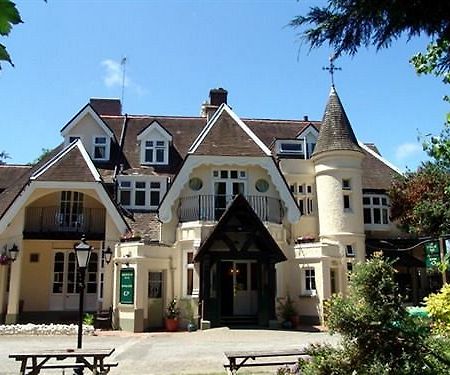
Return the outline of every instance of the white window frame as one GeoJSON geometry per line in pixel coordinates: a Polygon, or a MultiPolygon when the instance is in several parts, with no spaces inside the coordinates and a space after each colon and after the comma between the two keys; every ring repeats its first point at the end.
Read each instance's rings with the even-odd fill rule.
{"type": "Polygon", "coordinates": [[[143,210],[153,211],[158,208],[163,196],[166,192],[167,186],[167,179],[164,177],[159,177],[155,178],[155,176],[138,176],[120,175],[117,179],[118,187],[117,202],[121,205],[121,195],[122,191],[130,191],[130,204],[126,205],[122,204],[123,207],[128,209],[143,210]],[[136,191],[145,191],[145,205],[136,205],[136,191]],[[159,200],[158,205],[151,205],[151,191],[159,191],[159,200]],[[143,182],[145,183],[145,188],[136,188],[136,183],[143,182]],[[126,187],[122,188],[121,186],[123,182],[130,182],[130,187],[126,187]],[[159,183],[159,188],[157,188],[151,183],[159,183]]]}
{"type": "Polygon", "coordinates": [[[301,269],[302,273],[301,271],[302,281],[302,294],[305,295],[310,295],[312,296],[317,294],[317,281],[316,276],[315,267],[306,267],[301,269]],[[312,284],[312,282],[314,287],[313,289],[312,284]]]}
{"type": "Polygon", "coordinates": [[[97,161],[108,161],[110,157],[110,140],[108,136],[104,134],[102,135],[94,135],[92,139],[92,160],[97,161]],[[96,147],[104,147],[105,149],[105,157],[103,158],[97,158],[95,157],[95,153],[96,147]],[[98,138],[105,138],[105,143],[97,143],[96,140],[98,138]]]}
{"type": "Polygon", "coordinates": [[[352,179],[350,178],[343,178],[341,182],[342,192],[343,192],[342,197],[343,210],[345,213],[349,213],[353,212],[352,191],[352,179]],[[348,197],[348,206],[350,207],[345,207],[345,197],[348,197]],[[344,183],[345,180],[345,185],[344,183]]]}
{"type": "Polygon", "coordinates": [[[285,139],[281,140],[278,140],[277,151],[278,155],[288,155],[286,156],[292,155],[290,156],[304,155],[305,149],[305,142],[299,139],[285,139]],[[298,145],[300,146],[298,150],[287,150],[283,149],[283,145],[298,145]]]}
{"type": "Polygon", "coordinates": [[[298,182],[289,186],[293,186],[293,193],[295,198],[298,203],[299,208],[301,211],[303,205],[303,212],[300,214],[303,216],[316,216],[316,209],[315,188],[314,183],[309,183],[298,182]]]}
{"type": "Polygon", "coordinates": [[[346,243],[345,248],[346,257],[349,257],[354,258],[356,255],[355,248],[354,244],[347,244],[346,243]]]}
{"type": "Polygon", "coordinates": [[[157,139],[146,139],[143,143],[143,149],[142,164],[147,165],[168,165],[168,150],[169,146],[167,140],[157,139]],[[163,150],[163,161],[157,161],[158,150],[163,150]],[[150,151],[152,156],[152,161],[146,159],[147,155],[147,151],[150,151]],[[147,145],[148,142],[152,142],[152,145],[147,145]],[[162,145],[160,144],[157,143],[162,143],[162,145]]]}
{"type": "Polygon", "coordinates": [[[391,223],[389,218],[390,212],[389,208],[390,202],[388,196],[384,194],[377,194],[363,193],[363,218],[365,218],[365,210],[369,209],[371,218],[370,223],[364,223],[365,228],[371,230],[384,230],[388,229],[391,223]],[[375,216],[374,212],[376,209],[380,210],[380,223],[375,223],[374,220],[375,216]],[[387,223],[383,222],[383,212],[386,212],[387,219],[387,223]],[[364,198],[370,198],[370,204],[364,204],[364,198]],[[380,203],[378,204],[374,204],[373,201],[374,198],[378,198],[380,203]],[[386,205],[382,204],[383,200],[386,200],[386,205]]]}
{"type": "Polygon", "coordinates": [[[185,251],[184,258],[184,272],[185,270],[183,277],[184,282],[183,283],[185,284],[183,289],[184,291],[184,296],[187,298],[193,298],[191,297],[196,295],[195,291],[194,282],[195,275],[193,259],[195,255],[195,253],[194,249],[190,249],[185,251]],[[188,280],[189,270],[191,270],[192,274],[192,292],[190,295],[188,292],[188,284],[189,286],[188,280]],[[192,263],[188,263],[189,257],[189,253],[192,253],[192,263]]]}

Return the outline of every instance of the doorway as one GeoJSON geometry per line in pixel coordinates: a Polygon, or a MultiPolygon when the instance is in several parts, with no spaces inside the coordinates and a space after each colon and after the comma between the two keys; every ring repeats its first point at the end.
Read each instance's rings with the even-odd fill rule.
{"type": "Polygon", "coordinates": [[[223,180],[214,182],[214,204],[215,220],[219,220],[221,216],[222,216],[231,200],[238,194],[245,194],[245,185],[244,181],[223,180]]]}
{"type": "Polygon", "coordinates": [[[164,300],[163,296],[164,286],[164,271],[149,271],[148,276],[148,326],[151,328],[161,328],[163,325],[163,316],[164,306],[163,302],[164,300]]]}
{"type": "MultiPolygon", "coordinates": [[[[50,288],[49,310],[54,311],[71,311],[79,309],[79,275],[75,251],[55,251],[53,255],[53,276],[50,288]]],[[[97,308],[98,292],[98,277],[99,261],[97,252],[92,251],[90,257],[89,264],[86,270],[85,299],[85,311],[95,311],[97,308]]]]}
{"type": "Polygon", "coordinates": [[[257,262],[249,260],[237,260],[235,261],[223,261],[221,268],[221,312],[223,316],[253,315],[257,314],[258,293],[257,286],[257,262]]]}

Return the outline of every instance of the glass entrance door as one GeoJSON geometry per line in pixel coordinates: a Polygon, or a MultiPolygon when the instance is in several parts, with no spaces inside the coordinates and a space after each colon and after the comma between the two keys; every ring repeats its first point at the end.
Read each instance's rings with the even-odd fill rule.
{"type": "Polygon", "coordinates": [[[214,198],[215,220],[219,220],[225,211],[228,205],[236,195],[245,193],[245,183],[242,181],[238,181],[226,180],[224,181],[216,181],[214,184],[214,198]]]}
{"type": "MultiPolygon", "coordinates": [[[[79,277],[76,256],[75,252],[71,251],[55,251],[53,258],[53,277],[51,281],[51,285],[49,305],[49,310],[56,311],[77,310],[79,305],[79,277]]],[[[95,311],[97,307],[98,271],[98,256],[96,252],[92,252],[90,258],[89,266],[86,270],[85,307],[85,311],[95,311]]]]}
{"type": "Polygon", "coordinates": [[[226,316],[245,315],[256,315],[257,311],[257,284],[258,274],[256,261],[242,260],[237,261],[226,261],[222,262],[221,292],[222,310],[222,315],[226,316]]]}
{"type": "Polygon", "coordinates": [[[67,191],[62,191],[61,194],[60,209],[59,222],[60,226],[69,231],[75,231],[81,227],[83,220],[83,208],[84,194],[79,192],[67,191]]]}

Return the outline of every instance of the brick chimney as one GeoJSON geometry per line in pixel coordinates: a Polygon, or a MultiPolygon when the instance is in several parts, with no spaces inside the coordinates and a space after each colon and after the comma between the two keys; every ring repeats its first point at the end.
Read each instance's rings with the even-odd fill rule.
{"type": "Polygon", "coordinates": [[[113,115],[120,116],[122,111],[121,102],[119,99],[94,98],[93,98],[90,99],[90,104],[96,112],[100,115],[113,115]]]}
{"type": "Polygon", "coordinates": [[[208,121],[218,108],[223,103],[227,104],[227,97],[228,93],[226,89],[221,88],[211,89],[209,95],[209,102],[203,102],[201,110],[201,117],[206,117],[208,121]]]}

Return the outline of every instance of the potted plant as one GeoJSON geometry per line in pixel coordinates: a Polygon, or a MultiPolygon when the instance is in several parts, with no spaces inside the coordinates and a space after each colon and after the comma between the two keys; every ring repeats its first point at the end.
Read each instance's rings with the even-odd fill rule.
{"type": "Polygon", "coordinates": [[[197,325],[194,318],[194,311],[191,300],[186,300],[185,312],[187,321],[187,325],[186,327],[188,331],[188,332],[192,332],[197,331],[197,325]]]}
{"type": "Polygon", "coordinates": [[[8,265],[10,263],[10,259],[6,253],[1,253],[0,256],[0,265],[8,265]]]}
{"type": "Polygon", "coordinates": [[[282,320],[282,326],[285,328],[296,328],[299,324],[299,318],[297,310],[293,300],[291,299],[290,295],[286,295],[288,296],[284,299],[279,300],[279,304],[278,308],[279,314],[282,320]]]}
{"type": "Polygon", "coordinates": [[[178,330],[179,321],[178,319],[180,312],[179,308],[177,306],[177,301],[174,297],[168,305],[166,309],[165,327],[167,331],[172,332],[174,332],[178,330]]]}

